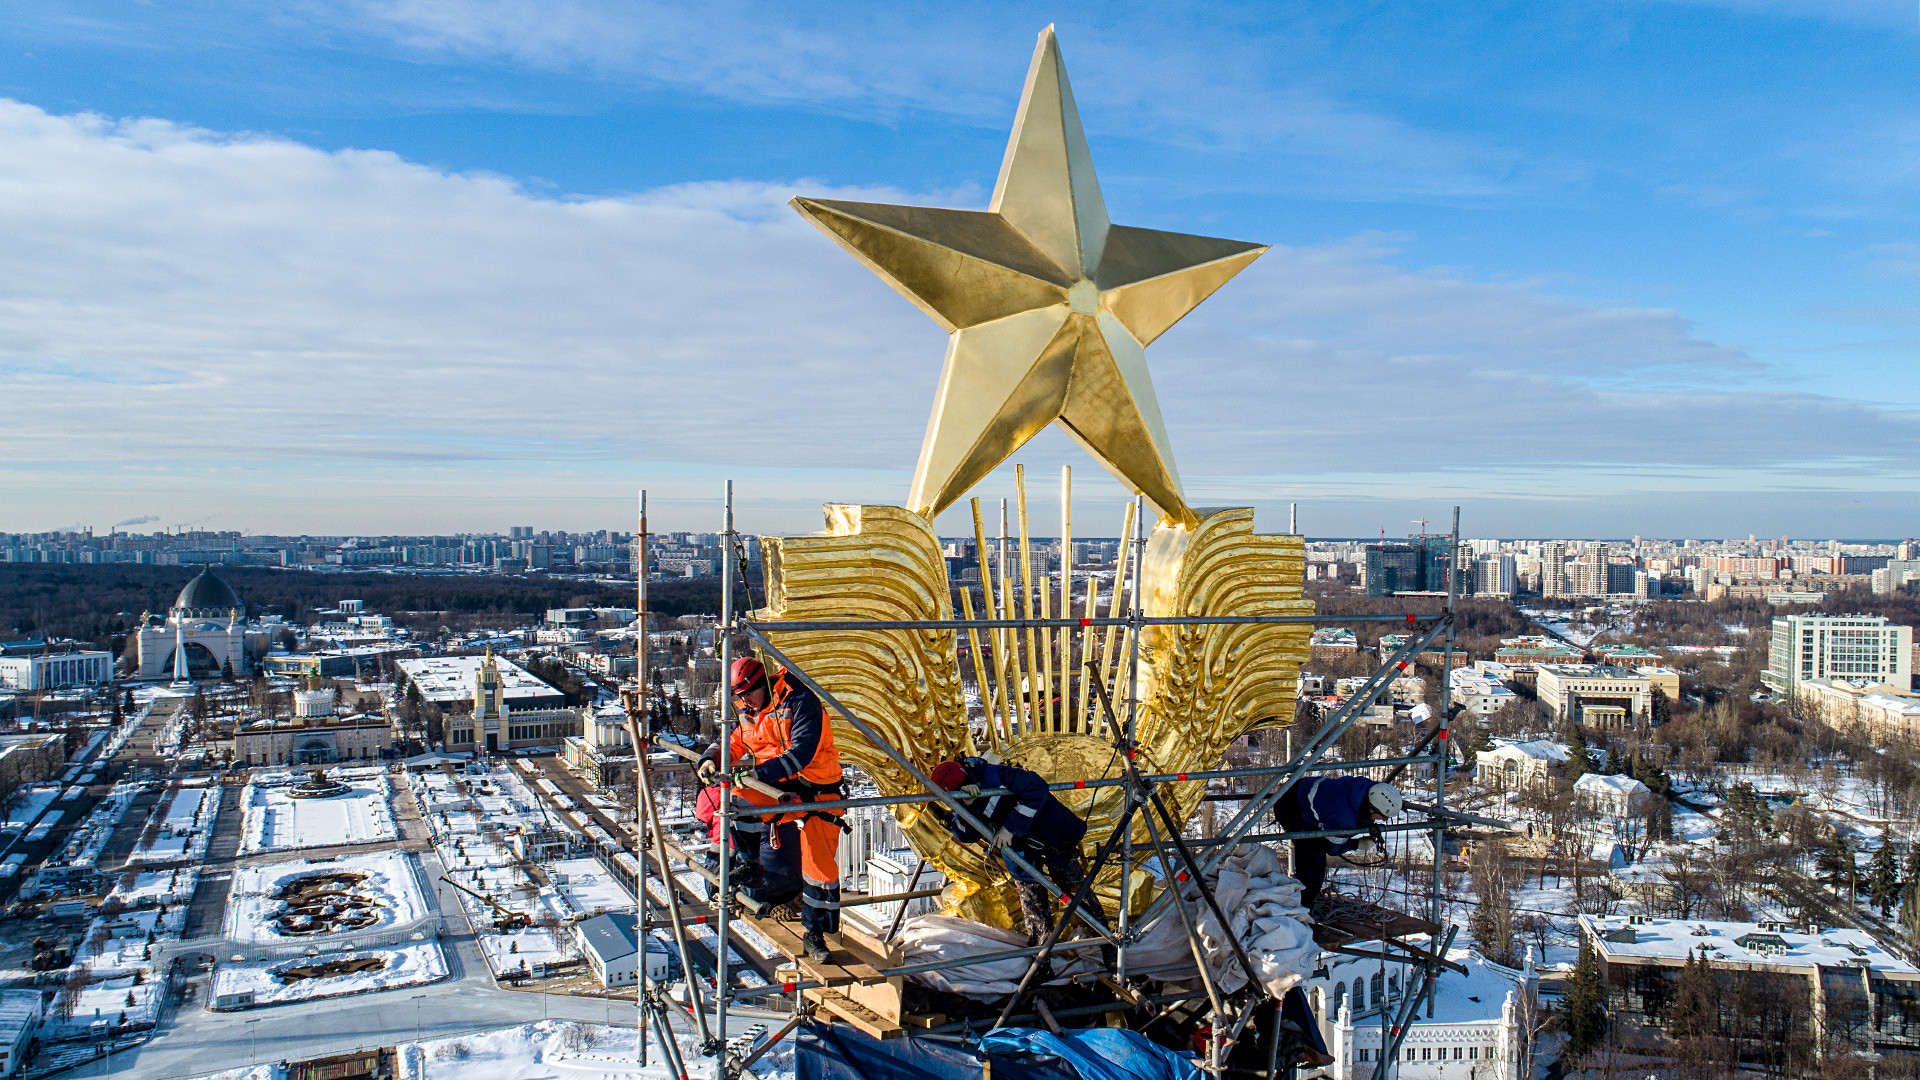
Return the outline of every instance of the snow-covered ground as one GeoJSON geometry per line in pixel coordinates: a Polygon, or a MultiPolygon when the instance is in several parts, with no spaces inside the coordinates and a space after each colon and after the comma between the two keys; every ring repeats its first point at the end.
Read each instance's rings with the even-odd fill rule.
{"type": "Polygon", "coordinates": [[[185,904],[173,905],[163,914],[158,907],[125,912],[112,918],[96,917],[90,924],[78,959],[65,978],[47,1014],[48,1034],[41,1036],[45,1042],[77,1033],[97,1019],[106,1019],[117,1026],[153,1023],[156,1016],[164,980],[157,976],[149,944],[177,936],[187,910],[185,904]]]}
{"type": "MultiPolygon", "coordinates": [[[[547,1020],[515,1027],[494,1029],[399,1046],[399,1080],[618,1080],[629,1077],[658,1077],[676,1080],[676,1073],[662,1061],[658,1042],[649,1038],[646,1068],[638,1067],[633,1024],[603,1024],[564,1020],[547,1020]]],[[[788,1039],[758,1060],[751,1071],[762,1080],[790,1080],[794,1073],[793,1043],[788,1039]]],[[[198,1080],[283,1080],[285,1073],[278,1065],[257,1065],[209,1074],[198,1080]]],[[[690,1074],[704,1075],[712,1069],[713,1058],[702,1056],[691,1032],[676,1032],[676,1044],[690,1074]]],[[[730,1034],[742,1024],[736,1019],[730,1034]]]]}
{"type": "Polygon", "coordinates": [[[389,800],[390,782],[385,771],[377,768],[331,769],[327,777],[351,785],[352,792],[327,798],[293,799],[284,792],[287,787],[302,780],[306,773],[290,771],[256,774],[244,795],[243,853],[365,843],[398,838],[398,834],[389,800]]]}
{"type": "Polygon", "coordinates": [[[316,956],[281,960],[265,963],[221,964],[214,976],[209,1000],[218,1001],[233,995],[252,993],[254,1005],[278,1004],[421,985],[445,978],[449,971],[438,941],[427,940],[402,946],[343,952],[323,952],[316,956]],[[384,964],[379,970],[355,972],[321,978],[302,978],[287,983],[277,976],[282,971],[335,961],[357,960],[378,959],[384,964]]]}
{"type": "Polygon", "coordinates": [[[138,847],[128,858],[129,863],[179,861],[203,857],[210,842],[222,792],[221,785],[202,779],[188,781],[165,794],[142,836],[138,847]]]}
{"type": "Polygon", "coordinates": [[[35,823],[46,810],[59,796],[61,787],[56,783],[30,785],[20,789],[19,796],[7,812],[5,821],[0,826],[18,833],[24,832],[35,823]]]}
{"type": "MultiPolygon", "coordinates": [[[[626,1077],[676,1077],[676,1073],[662,1058],[658,1041],[649,1041],[646,1067],[638,1065],[635,1030],[631,1024],[619,1026],[553,1020],[400,1046],[400,1080],[615,1080],[626,1077]]],[[[752,1071],[763,1080],[779,1080],[793,1075],[792,1042],[785,1042],[757,1061],[752,1071]]],[[[710,1071],[713,1059],[702,1057],[693,1033],[678,1032],[676,1042],[690,1074],[710,1071]]]]}
{"type": "Polygon", "coordinates": [[[115,886],[111,896],[130,907],[179,904],[189,902],[201,872],[197,865],[154,871],[139,871],[130,883],[123,881],[115,886]]]}
{"type": "Polygon", "coordinates": [[[223,925],[223,936],[237,942],[282,944],[311,940],[322,935],[282,935],[273,924],[273,917],[285,910],[287,905],[272,898],[286,884],[300,878],[330,874],[353,873],[367,876],[350,891],[375,903],[379,919],[355,931],[404,926],[427,916],[430,912],[420,888],[412,857],[404,851],[395,850],[347,856],[327,861],[303,861],[243,866],[234,872],[223,925]]]}
{"type": "Polygon", "coordinates": [[[632,911],[637,906],[633,895],[620,885],[599,861],[593,858],[577,858],[553,862],[547,866],[559,898],[568,910],[562,917],[572,918],[610,911],[632,911]]]}

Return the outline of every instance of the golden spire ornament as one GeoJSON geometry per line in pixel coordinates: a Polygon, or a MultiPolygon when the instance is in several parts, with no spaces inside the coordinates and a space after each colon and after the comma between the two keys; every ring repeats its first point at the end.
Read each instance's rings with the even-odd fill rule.
{"type": "Polygon", "coordinates": [[[791,200],[795,208],[950,332],[950,342],[909,497],[909,509],[930,520],[1053,422],[1169,521],[1190,525],[1199,520],[1187,505],[1145,361],[1145,347],[1266,250],[1265,245],[1115,225],[1109,221],[1052,26],[1041,33],[990,207],[986,212],[803,198],[791,200]]]}

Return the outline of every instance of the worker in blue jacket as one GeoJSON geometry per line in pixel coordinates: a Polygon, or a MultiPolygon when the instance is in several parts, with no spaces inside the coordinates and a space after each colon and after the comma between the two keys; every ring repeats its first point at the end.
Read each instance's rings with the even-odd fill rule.
{"type": "MultiPolygon", "coordinates": [[[[948,829],[961,844],[987,840],[993,850],[1009,846],[1034,865],[1065,893],[1071,895],[1085,879],[1079,847],[1087,824],[1051,794],[1047,780],[1035,772],[970,756],[938,764],[929,775],[937,786],[961,796],[962,802],[994,832],[984,838],[956,814],[947,819],[948,829]],[[1010,793],[981,796],[981,791],[1004,788],[1010,793]]],[[[1016,863],[1006,864],[1015,884],[1030,945],[1037,945],[1052,929],[1051,917],[1055,906],[1044,886],[1030,879],[1016,863]]],[[[1093,911],[1101,912],[1098,899],[1090,893],[1086,901],[1093,911]]],[[[1052,978],[1050,962],[1042,965],[1041,979],[1052,978]]]]}
{"type": "MultiPolygon", "coordinates": [[[[1275,817],[1284,832],[1365,829],[1401,813],[1404,799],[1397,787],[1363,777],[1315,776],[1301,781],[1276,804],[1275,817]]],[[[1323,837],[1293,839],[1294,875],[1303,885],[1302,905],[1310,911],[1324,886],[1330,854],[1354,855],[1368,859],[1377,853],[1377,841],[1372,835],[1362,835],[1339,842],[1323,837]]]]}

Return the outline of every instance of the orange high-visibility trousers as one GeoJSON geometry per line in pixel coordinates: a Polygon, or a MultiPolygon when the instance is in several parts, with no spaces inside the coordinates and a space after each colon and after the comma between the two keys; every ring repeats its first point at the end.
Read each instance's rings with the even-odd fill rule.
{"type": "Polygon", "coordinates": [[[837,856],[841,833],[839,823],[840,811],[825,811],[806,816],[801,823],[800,838],[802,877],[802,921],[805,928],[830,933],[839,932],[840,878],[837,856]]]}

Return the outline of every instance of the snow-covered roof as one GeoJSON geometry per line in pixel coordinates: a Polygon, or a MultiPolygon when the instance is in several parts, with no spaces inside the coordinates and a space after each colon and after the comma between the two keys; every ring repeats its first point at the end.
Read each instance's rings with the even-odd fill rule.
{"type": "Polygon", "coordinates": [[[1583,775],[1575,782],[1574,787],[1577,792],[1603,793],[1601,792],[1630,796],[1650,793],[1650,789],[1643,783],[1634,778],[1623,775],[1608,775],[1590,772],[1583,775]]]}
{"type": "Polygon", "coordinates": [[[636,915],[625,912],[609,912],[576,923],[576,933],[583,947],[593,950],[603,967],[635,954],[639,947],[636,915]]]}
{"type": "MultiPolygon", "coordinates": [[[[1413,1022],[1415,1032],[1422,1026],[1456,1025],[1499,1020],[1506,1000],[1519,986],[1513,972],[1490,965],[1471,947],[1457,946],[1449,950],[1448,959],[1465,967],[1468,973],[1464,976],[1450,969],[1442,971],[1433,993],[1434,1013],[1430,1020],[1421,1010],[1413,1022]]],[[[1327,961],[1330,976],[1352,979],[1356,975],[1369,978],[1380,969],[1378,959],[1370,961],[1357,957],[1322,957],[1327,961]]],[[[1376,1018],[1355,1021],[1355,1033],[1378,1032],[1379,1024],[1376,1018]]],[[[1377,944],[1356,943],[1351,946],[1356,953],[1372,952],[1377,956],[1377,944]]],[[[1392,1004],[1396,1009],[1401,1002],[1396,998],[1392,1004]]]]}
{"type": "Polygon", "coordinates": [[[1920,716],[1920,698],[1881,691],[1872,691],[1863,696],[1862,702],[1880,710],[1914,716],[1920,716]]]}
{"type": "MultiPolygon", "coordinates": [[[[441,656],[399,660],[398,665],[420,690],[424,700],[437,703],[471,699],[474,693],[475,679],[484,660],[483,656],[441,656]]],[[[503,697],[508,704],[525,709],[529,702],[560,705],[565,699],[559,691],[512,662],[495,656],[494,664],[501,677],[503,697]]]]}
{"type": "Polygon", "coordinates": [[[1608,962],[1684,963],[1688,954],[1706,947],[1710,963],[1812,971],[1813,967],[1869,967],[1878,975],[1908,981],[1920,981],[1920,969],[1888,953],[1865,931],[1842,928],[1818,928],[1818,933],[1808,933],[1806,927],[1787,928],[1787,924],[1666,919],[1641,916],[1599,917],[1581,914],[1579,923],[1608,962]]]}
{"type": "Polygon", "coordinates": [[[1488,753],[1497,754],[1508,752],[1550,764],[1563,763],[1569,759],[1570,751],[1568,745],[1545,739],[1524,741],[1496,738],[1494,742],[1494,749],[1488,753]]]}

